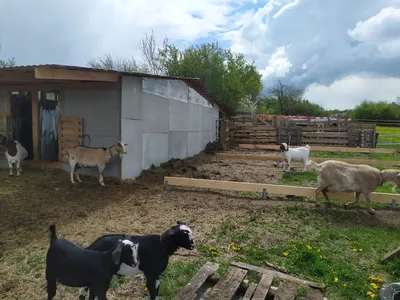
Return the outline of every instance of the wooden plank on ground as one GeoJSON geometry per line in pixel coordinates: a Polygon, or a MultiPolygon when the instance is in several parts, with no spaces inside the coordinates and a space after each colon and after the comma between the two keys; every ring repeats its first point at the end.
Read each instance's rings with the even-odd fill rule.
{"type": "Polygon", "coordinates": [[[200,288],[210,275],[214,274],[217,270],[219,266],[219,264],[210,262],[207,262],[206,264],[202,266],[198,272],[192,279],[185,287],[185,288],[180,291],[176,298],[178,300],[191,300],[196,298],[196,293],[198,290],[200,288]]]}
{"type": "Polygon", "coordinates": [[[382,261],[389,260],[393,259],[399,256],[400,256],[400,247],[398,247],[398,248],[391,252],[386,255],[385,256],[382,260],[382,261]]]}
{"type": "Polygon", "coordinates": [[[276,271],[264,269],[259,267],[247,264],[240,262],[232,262],[231,265],[251,271],[254,271],[259,273],[268,275],[279,278],[283,280],[286,280],[296,282],[300,284],[306,285],[324,290],[326,288],[322,284],[309,281],[300,279],[293,276],[276,271]]]}
{"type": "Polygon", "coordinates": [[[256,284],[252,283],[250,283],[248,288],[244,296],[241,300],[251,300],[255,290],[257,286],[256,284]]]}
{"type": "Polygon", "coordinates": [[[307,291],[307,295],[306,299],[309,300],[323,300],[324,298],[323,292],[321,290],[310,287],[308,287],[307,291]]]}
{"type": "Polygon", "coordinates": [[[230,267],[228,271],[217,283],[204,298],[204,300],[231,300],[235,294],[240,285],[244,279],[248,271],[243,269],[234,267],[230,267]]]}
{"type": "MultiPolygon", "coordinates": [[[[276,195],[293,195],[307,197],[314,199],[315,197],[315,188],[311,187],[305,187],[254,183],[243,182],[225,181],[176,177],[164,177],[164,184],[187,187],[217,189],[234,191],[261,192],[265,189],[269,194],[276,195]]],[[[371,202],[386,203],[392,203],[393,199],[400,203],[400,194],[384,193],[375,193],[371,193],[371,202]]],[[[355,193],[351,192],[337,192],[335,193],[328,193],[332,199],[351,201],[355,199],[355,193]]],[[[324,199],[322,193],[318,193],[318,199],[324,199]]],[[[365,200],[363,193],[359,200],[365,200]]]]}
{"type": "Polygon", "coordinates": [[[266,274],[263,274],[261,279],[254,293],[252,300],[264,300],[266,297],[272,284],[273,278],[274,277],[266,274]]]}
{"type": "MultiPolygon", "coordinates": [[[[373,166],[387,166],[391,167],[396,164],[400,164],[400,161],[375,160],[363,159],[357,159],[349,158],[345,159],[341,158],[321,158],[313,157],[309,159],[311,159],[315,162],[319,163],[328,160],[332,160],[339,161],[352,164],[363,164],[373,166]]],[[[243,154],[221,153],[216,153],[216,156],[221,159],[234,160],[249,160],[270,161],[274,161],[283,159],[283,157],[276,155],[265,155],[243,154]]]]}
{"type": "Polygon", "coordinates": [[[294,300],[296,297],[297,291],[299,287],[299,284],[284,280],[286,281],[281,282],[276,292],[274,300],[294,300]]]}
{"type": "MultiPolygon", "coordinates": [[[[392,154],[396,152],[397,152],[397,150],[393,148],[365,148],[343,147],[339,147],[331,146],[333,147],[316,146],[312,146],[310,151],[323,151],[334,152],[336,151],[352,153],[375,153],[386,154],[384,153],[392,154]]],[[[247,144],[239,144],[239,148],[246,149],[256,149],[275,150],[279,150],[279,145],[267,145],[247,144]]],[[[297,148],[301,146],[299,146],[290,146],[290,148],[297,148]]]]}

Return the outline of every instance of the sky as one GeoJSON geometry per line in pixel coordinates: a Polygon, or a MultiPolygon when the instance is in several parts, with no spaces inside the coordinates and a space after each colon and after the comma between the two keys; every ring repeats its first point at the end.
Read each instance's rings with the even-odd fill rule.
{"type": "Polygon", "coordinates": [[[268,0],[205,0],[199,1],[177,0],[88,0],[82,1],[38,0],[32,1],[22,0],[4,1],[0,3],[0,60],[14,56],[18,65],[41,64],[59,64],[85,66],[90,58],[99,57],[109,53],[116,57],[141,59],[139,44],[145,33],[153,31],[160,42],[166,35],[170,42],[182,47],[197,43],[218,40],[221,46],[243,53],[249,61],[254,61],[267,88],[279,79],[285,83],[292,83],[306,90],[304,97],[329,109],[350,109],[365,99],[376,101],[383,100],[394,101],[400,93],[400,0],[268,0]]]}

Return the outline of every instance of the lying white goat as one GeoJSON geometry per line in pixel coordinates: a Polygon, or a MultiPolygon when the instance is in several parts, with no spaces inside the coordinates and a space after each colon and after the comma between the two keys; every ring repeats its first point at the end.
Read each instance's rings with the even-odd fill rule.
{"type": "Polygon", "coordinates": [[[27,151],[22,145],[19,141],[16,140],[14,141],[8,138],[4,135],[0,134],[0,145],[4,146],[6,150],[5,155],[7,159],[9,167],[9,176],[13,176],[13,166],[15,163],[16,167],[17,175],[18,177],[22,171],[21,162],[28,156],[28,152],[27,151]]]}
{"type": "Polygon", "coordinates": [[[70,166],[70,178],[72,183],[75,183],[73,176],[74,171],[75,171],[76,179],[80,182],[82,182],[78,174],[75,170],[84,167],[98,167],[99,173],[100,173],[99,182],[101,186],[105,186],[103,178],[103,172],[105,168],[110,161],[114,156],[118,155],[122,158],[122,155],[127,153],[127,144],[120,142],[118,142],[110,147],[106,148],[98,148],[90,147],[79,145],[73,147],[68,150],[67,154],[70,166]]]}
{"type": "Polygon", "coordinates": [[[291,166],[291,162],[292,160],[296,161],[300,161],[303,160],[304,164],[304,166],[303,171],[307,171],[308,163],[310,152],[310,146],[308,145],[304,146],[306,147],[289,148],[287,144],[288,143],[281,143],[280,146],[280,151],[282,152],[286,159],[288,163],[288,169],[286,170],[290,171],[291,166]]]}

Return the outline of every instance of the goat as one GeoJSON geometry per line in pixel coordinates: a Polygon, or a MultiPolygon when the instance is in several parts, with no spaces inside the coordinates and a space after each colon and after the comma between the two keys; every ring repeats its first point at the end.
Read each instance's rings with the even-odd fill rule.
{"type": "Polygon", "coordinates": [[[282,152],[286,159],[288,163],[288,169],[286,170],[290,171],[291,163],[292,160],[299,161],[303,160],[304,162],[304,166],[303,171],[307,171],[308,164],[307,163],[309,159],[310,151],[310,146],[308,145],[304,146],[306,147],[289,148],[287,144],[288,143],[281,143],[280,146],[280,151],[282,152]]]}
{"type": "Polygon", "coordinates": [[[96,297],[100,300],[107,300],[106,294],[108,290],[113,276],[120,268],[124,264],[136,266],[138,262],[138,250],[137,246],[128,240],[117,239],[106,251],[95,251],[82,248],[67,240],[57,238],[55,224],[49,226],[50,234],[50,246],[47,253],[46,260],[46,275],[48,300],[52,300],[56,294],[56,288],[57,282],[63,285],[71,287],[90,287],[90,292],[89,299],[92,300],[96,297]]]}
{"type": "Polygon", "coordinates": [[[310,160],[307,164],[318,171],[318,186],[316,190],[316,197],[319,192],[322,192],[329,205],[330,201],[327,192],[355,192],[355,200],[346,204],[348,206],[355,203],[359,206],[359,200],[361,193],[363,193],[368,203],[368,210],[372,215],[376,212],[371,206],[370,194],[385,182],[391,181],[395,183],[393,190],[394,193],[396,188],[400,183],[400,170],[382,170],[382,171],[368,165],[355,165],[333,160],[328,160],[318,164],[310,160]]]}
{"type": "Polygon", "coordinates": [[[117,155],[121,156],[127,153],[127,144],[120,142],[118,142],[113,145],[107,148],[97,148],[80,145],[77,145],[71,148],[67,152],[67,154],[70,166],[70,179],[72,184],[76,184],[73,177],[74,171],[75,171],[76,178],[80,183],[82,182],[78,173],[74,169],[79,169],[82,167],[97,167],[100,173],[99,182],[101,186],[105,186],[103,178],[103,172],[105,168],[113,157],[117,155]]]}
{"type": "Polygon", "coordinates": [[[19,176],[22,171],[21,162],[28,156],[28,152],[27,151],[22,145],[19,141],[16,140],[14,141],[7,137],[7,136],[0,134],[0,145],[4,146],[6,149],[5,155],[7,159],[9,167],[9,176],[13,176],[13,164],[17,164],[16,165],[17,176],[19,176]]]}
{"type": "MultiPolygon", "coordinates": [[[[143,273],[146,278],[146,284],[149,291],[151,300],[158,300],[160,281],[160,276],[167,268],[169,257],[176,252],[178,248],[182,247],[189,250],[194,250],[194,243],[191,229],[183,222],[178,221],[177,224],[165,232],[161,235],[145,235],[141,236],[121,234],[110,234],[101,236],[85,249],[100,251],[107,251],[114,243],[120,239],[128,240],[138,245],[138,263],[132,266],[123,264],[116,274],[126,276],[134,276],[143,273]]],[[[79,300],[85,300],[89,287],[80,289],[79,300]]]]}

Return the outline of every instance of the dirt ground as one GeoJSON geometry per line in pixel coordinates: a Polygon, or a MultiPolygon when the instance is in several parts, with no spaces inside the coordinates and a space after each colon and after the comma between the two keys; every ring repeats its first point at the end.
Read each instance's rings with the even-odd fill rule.
{"type": "MultiPolygon", "coordinates": [[[[227,192],[214,192],[174,187],[166,193],[163,188],[163,176],[179,176],[209,179],[280,184],[282,170],[273,166],[273,162],[239,161],[228,161],[216,163],[214,156],[203,153],[192,159],[184,161],[172,161],[162,168],[145,171],[138,180],[121,182],[112,178],[105,178],[106,187],[100,187],[97,178],[82,176],[83,183],[74,186],[70,183],[69,174],[61,170],[25,167],[21,177],[8,177],[8,170],[0,170],[0,299],[44,299],[46,295],[44,271],[44,254],[48,247],[48,226],[52,223],[56,223],[58,235],[84,246],[88,245],[99,236],[107,233],[160,234],[175,224],[178,219],[189,222],[197,241],[207,240],[212,231],[227,219],[238,218],[255,211],[262,212],[272,205],[291,205],[283,201],[272,201],[252,200],[227,192]]],[[[125,299],[140,296],[142,287],[139,283],[135,289],[124,286],[115,293],[113,299],[125,299]]],[[[72,291],[58,285],[57,299],[76,299],[76,289],[72,291]]],[[[188,259],[199,254],[195,250],[191,253],[180,249],[178,255],[171,259],[188,259]]]]}

